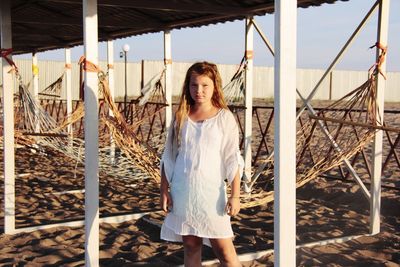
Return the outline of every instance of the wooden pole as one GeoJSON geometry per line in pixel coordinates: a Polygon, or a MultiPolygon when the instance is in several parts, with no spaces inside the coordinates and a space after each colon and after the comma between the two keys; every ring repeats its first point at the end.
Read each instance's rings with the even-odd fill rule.
{"type": "MultiPolygon", "coordinates": [[[[373,161],[372,168],[372,178],[370,190],[371,195],[370,208],[370,234],[378,234],[380,231],[380,219],[381,197],[381,184],[382,162],[382,158],[383,148],[382,144],[383,136],[383,130],[378,130],[375,135],[373,144],[372,161],[373,161]]],[[[390,0],[380,0],[378,20],[378,31],[377,42],[384,47],[387,47],[389,15],[389,10],[390,0]]],[[[377,95],[376,102],[379,108],[379,110],[376,115],[378,120],[380,120],[383,124],[384,108],[384,99],[385,79],[381,74],[377,73],[377,95]]],[[[380,66],[381,73],[386,73],[386,61],[384,60],[380,66]]],[[[382,52],[377,45],[377,62],[382,52]]]]}
{"type": "MultiPolygon", "coordinates": [[[[12,234],[15,229],[15,171],[14,120],[14,104],[13,97],[14,91],[12,73],[11,71],[12,67],[3,56],[2,59],[2,70],[3,92],[3,146],[4,182],[4,234],[12,234]]],[[[11,16],[10,0],[2,0],[0,3],[0,30],[1,36],[0,40],[2,49],[7,49],[12,48],[11,16]]],[[[7,56],[12,60],[12,56],[11,54],[7,56]]]]}
{"type": "MultiPolygon", "coordinates": [[[[38,74],[39,76],[38,60],[37,53],[35,52],[33,53],[32,54],[32,72],[33,82],[32,80],[33,88],[33,93],[34,99],[38,105],[39,103],[39,79],[38,74]]],[[[39,112],[39,110],[37,109],[35,109],[35,121],[34,119],[35,127],[35,132],[40,132],[39,112]]]]}
{"type": "Polygon", "coordinates": [[[253,50],[254,28],[251,16],[245,20],[246,25],[245,32],[245,55],[247,62],[247,68],[245,74],[245,103],[246,109],[245,109],[244,132],[244,159],[245,165],[244,176],[243,178],[245,182],[244,185],[244,190],[249,193],[252,189],[248,185],[251,181],[251,175],[252,153],[251,147],[252,139],[252,112],[253,90],[253,50]]]}
{"type": "MultiPolygon", "coordinates": [[[[114,41],[112,40],[108,40],[107,43],[107,59],[108,77],[108,81],[110,93],[112,99],[114,102],[115,96],[115,92],[114,61],[114,41]]],[[[111,163],[115,163],[115,141],[111,135],[110,137],[110,157],[111,163]]],[[[109,115],[113,117],[113,114],[111,110],[109,110],[109,115]]]]}
{"type": "Polygon", "coordinates": [[[296,46],[297,42],[296,38],[297,0],[275,0],[275,42],[276,54],[275,56],[274,89],[275,127],[274,132],[274,174],[275,178],[274,189],[274,266],[293,267],[296,265],[296,46]]]}
{"type": "MultiPolygon", "coordinates": [[[[71,114],[72,112],[72,83],[71,62],[71,49],[69,48],[65,48],[65,74],[66,94],[66,104],[67,114],[71,114]]],[[[70,143],[72,144],[73,134],[73,128],[71,123],[67,127],[67,131],[71,141],[70,143]]]]}
{"type": "Polygon", "coordinates": [[[168,132],[172,118],[172,58],[171,39],[171,35],[170,31],[164,31],[164,62],[166,70],[165,73],[165,93],[166,99],[168,106],[166,107],[165,124],[166,132],[168,132]]]}
{"type": "MultiPolygon", "coordinates": [[[[98,102],[98,77],[96,72],[85,71],[84,101],[85,105],[85,122],[84,126],[85,140],[85,266],[92,267],[99,266],[99,184],[98,133],[98,111],[99,107],[98,102]]],[[[83,6],[84,34],[84,53],[87,61],[97,65],[98,63],[98,27],[97,0],[83,0],[83,6]]]]}

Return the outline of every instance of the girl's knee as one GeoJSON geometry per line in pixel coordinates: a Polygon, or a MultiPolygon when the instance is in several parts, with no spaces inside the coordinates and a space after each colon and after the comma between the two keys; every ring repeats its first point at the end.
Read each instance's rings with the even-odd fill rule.
{"type": "Polygon", "coordinates": [[[241,266],[241,265],[238,259],[235,249],[231,240],[212,240],[212,245],[214,252],[220,261],[222,266],[241,266]]]}
{"type": "Polygon", "coordinates": [[[184,248],[191,251],[196,251],[200,249],[201,249],[202,245],[202,239],[198,237],[192,236],[186,236],[182,238],[184,239],[183,240],[184,248]]]}

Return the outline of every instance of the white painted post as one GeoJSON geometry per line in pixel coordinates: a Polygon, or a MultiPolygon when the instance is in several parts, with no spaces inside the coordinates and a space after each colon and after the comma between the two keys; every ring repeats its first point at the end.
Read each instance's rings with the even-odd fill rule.
{"type": "MultiPolygon", "coordinates": [[[[91,267],[95,266],[99,266],[99,177],[98,167],[99,169],[98,148],[98,111],[99,107],[98,102],[98,77],[96,72],[85,71],[84,104],[85,102],[85,122],[84,126],[85,138],[85,266],[91,267]]],[[[96,65],[98,64],[98,25],[97,0],[83,0],[84,40],[84,52],[86,60],[96,65]]]]}
{"type": "Polygon", "coordinates": [[[254,27],[251,21],[252,18],[247,18],[245,21],[246,25],[245,32],[246,30],[245,43],[245,55],[247,62],[247,68],[245,74],[245,104],[246,108],[245,112],[244,131],[244,155],[245,167],[243,181],[244,179],[244,189],[246,192],[250,192],[252,188],[248,187],[248,183],[251,182],[252,151],[251,147],[252,139],[252,112],[253,90],[253,47],[254,27]]]}
{"type": "MultiPolygon", "coordinates": [[[[372,169],[372,178],[370,191],[371,195],[370,208],[370,234],[378,234],[380,231],[380,217],[381,195],[381,183],[382,161],[382,156],[383,148],[382,144],[383,134],[383,130],[378,130],[375,135],[373,145],[372,162],[373,160],[372,169]]],[[[379,8],[378,25],[378,31],[377,42],[386,47],[387,45],[389,18],[389,10],[390,0],[381,0],[379,8]]],[[[377,76],[377,97],[376,101],[379,108],[379,112],[376,117],[383,123],[384,109],[384,91],[386,83],[384,77],[378,73],[377,76]]],[[[386,73],[386,61],[383,61],[380,68],[383,73],[386,73]]],[[[381,53],[380,49],[377,46],[377,60],[381,53]]]]}
{"type": "MultiPolygon", "coordinates": [[[[37,53],[32,53],[32,66],[33,86],[33,91],[34,99],[38,105],[39,103],[39,76],[38,60],[37,53]]],[[[36,109],[35,112],[35,118],[34,122],[35,126],[35,132],[40,132],[39,114],[39,110],[36,109]]]]}
{"type": "MultiPolygon", "coordinates": [[[[15,150],[14,141],[14,105],[13,96],[14,92],[12,74],[10,71],[12,67],[9,64],[3,56],[2,61],[3,100],[3,133],[4,177],[4,234],[12,234],[15,229],[15,159],[14,148],[15,150]]],[[[0,3],[0,18],[1,48],[5,49],[12,48],[12,44],[10,4],[10,0],[2,0],[0,3]]],[[[12,58],[11,54],[7,57],[12,58]]]]}
{"type": "Polygon", "coordinates": [[[164,62],[166,70],[165,73],[165,93],[166,99],[168,106],[166,107],[165,124],[166,132],[168,132],[168,129],[170,125],[172,118],[172,64],[171,39],[171,35],[170,31],[164,31],[164,62]]]}
{"type": "MultiPolygon", "coordinates": [[[[112,40],[108,40],[107,43],[107,60],[108,76],[108,80],[109,88],[112,100],[114,101],[115,93],[114,71],[114,41],[112,40]]],[[[115,161],[115,141],[111,135],[110,137],[110,162],[113,164],[115,161]]],[[[113,114],[111,110],[109,110],[109,115],[113,117],[113,114]]]]}
{"type": "MultiPolygon", "coordinates": [[[[67,115],[72,114],[72,85],[71,60],[71,49],[69,48],[65,48],[65,78],[66,84],[65,82],[66,88],[66,101],[67,115]]],[[[67,127],[67,131],[72,144],[73,134],[73,128],[71,123],[67,127]]]]}
{"type": "Polygon", "coordinates": [[[292,267],[296,265],[296,41],[297,0],[275,0],[275,46],[276,52],[275,56],[274,89],[275,122],[274,137],[274,175],[275,179],[274,184],[274,266],[292,267]]]}

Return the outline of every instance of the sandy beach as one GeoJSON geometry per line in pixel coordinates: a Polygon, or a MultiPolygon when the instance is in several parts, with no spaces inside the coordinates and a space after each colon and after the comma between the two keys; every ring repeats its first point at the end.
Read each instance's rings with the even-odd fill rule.
{"type": "MultiPolygon", "coordinates": [[[[296,257],[298,266],[400,266],[400,169],[393,157],[383,173],[382,186],[381,233],[369,237],[369,204],[358,186],[351,178],[337,179],[330,177],[320,177],[308,183],[297,190],[297,236],[296,241],[299,246],[296,257]],[[361,235],[361,237],[341,243],[311,246],[305,244],[335,238],[361,235]]],[[[137,213],[151,212],[141,218],[117,224],[100,223],[100,266],[178,266],[183,264],[183,250],[181,244],[162,241],[159,237],[160,227],[164,215],[158,208],[159,199],[157,185],[145,174],[136,172],[133,176],[131,169],[117,177],[100,171],[100,217],[137,213]]],[[[83,165],[67,158],[59,152],[48,149],[37,149],[21,146],[16,151],[16,227],[20,228],[53,223],[80,220],[84,219],[84,169],[83,165]]],[[[59,226],[48,229],[9,235],[4,234],[4,208],[0,211],[0,266],[84,266],[84,228],[59,226]]],[[[273,202],[267,205],[244,209],[232,221],[237,251],[240,255],[248,255],[257,251],[266,254],[257,259],[249,260],[243,257],[242,266],[273,266],[273,202]]],[[[203,259],[210,266],[219,266],[212,262],[215,258],[210,248],[204,246],[203,259]]],[[[5,178],[1,177],[1,206],[4,204],[3,190],[5,178]]],[[[397,114],[393,120],[399,128],[400,118],[397,114]]],[[[392,104],[392,108],[400,109],[399,105],[392,104]]],[[[332,171],[330,176],[335,176],[338,171],[332,171]]],[[[400,144],[395,150],[399,154],[400,144]]],[[[390,149],[385,148],[385,154],[390,149]]]]}

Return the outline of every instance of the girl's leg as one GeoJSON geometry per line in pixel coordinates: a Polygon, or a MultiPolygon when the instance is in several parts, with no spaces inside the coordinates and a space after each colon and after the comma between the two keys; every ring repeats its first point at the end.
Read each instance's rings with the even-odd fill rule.
{"type": "Polygon", "coordinates": [[[202,238],[196,236],[192,236],[188,235],[190,236],[182,236],[184,248],[184,266],[187,267],[200,267],[201,265],[202,244],[202,238]]]}
{"type": "Polygon", "coordinates": [[[224,238],[220,239],[210,239],[210,242],[212,246],[214,252],[218,258],[221,264],[221,266],[225,267],[237,267],[242,266],[237,256],[232,240],[232,238],[224,238]]]}

